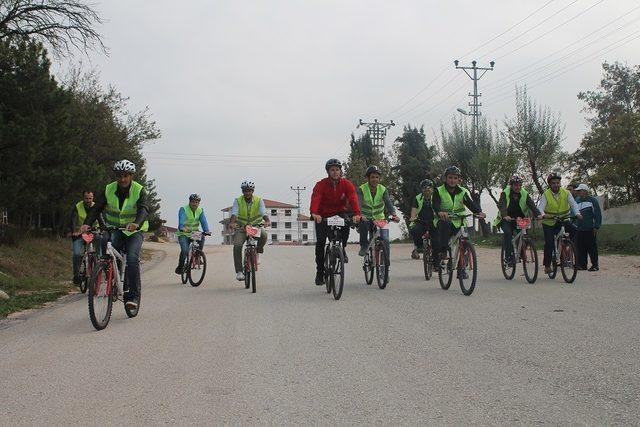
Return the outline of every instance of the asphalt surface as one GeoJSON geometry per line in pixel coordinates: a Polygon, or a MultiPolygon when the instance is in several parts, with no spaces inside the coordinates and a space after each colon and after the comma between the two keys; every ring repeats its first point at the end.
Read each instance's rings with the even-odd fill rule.
{"type": "Polygon", "coordinates": [[[230,247],[207,247],[210,271],[200,288],[180,284],[174,271],[178,245],[144,244],[160,250],[144,267],[141,311],[136,319],[127,319],[121,302],[116,304],[110,325],[104,331],[95,331],[88,318],[86,298],[78,294],[49,307],[0,322],[0,425],[233,424],[537,424],[638,424],[640,417],[640,264],[638,256],[615,261],[627,269],[608,268],[605,256],[599,273],[580,272],[573,286],[541,276],[535,285],[528,285],[520,275],[508,283],[499,272],[495,250],[479,250],[479,283],[473,295],[465,298],[455,282],[448,291],[441,290],[436,279],[425,282],[420,261],[410,261],[408,245],[392,245],[391,282],[385,290],[365,285],[359,259],[351,246],[344,295],[339,302],[313,284],[313,247],[267,247],[258,274],[258,293],[253,295],[234,279],[230,247]]]}

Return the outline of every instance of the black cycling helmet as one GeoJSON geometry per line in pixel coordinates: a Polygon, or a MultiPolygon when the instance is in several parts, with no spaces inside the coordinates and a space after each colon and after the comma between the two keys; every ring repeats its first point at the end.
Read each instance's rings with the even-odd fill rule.
{"type": "Polygon", "coordinates": [[[561,176],[556,172],[553,172],[549,174],[547,178],[547,184],[550,184],[551,181],[555,179],[561,180],[561,176]]]}
{"type": "Polygon", "coordinates": [[[382,175],[382,172],[377,166],[373,165],[368,167],[365,173],[365,176],[368,177],[373,173],[380,175],[382,175]]]}
{"type": "Polygon", "coordinates": [[[420,182],[420,189],[423,190],[427,188],[432,187],[434,186],[433,181],[429,179],[425,179],[420,182]]]}
{"type": "Polygon", "coordinates": [[[509,182],[510,185],[518,183],[523,183],[523,179],[520,175],[516,174],[514,174],[510,177],[509,182]]]}
{"type": "Polygon", "coordinates": [[[445,169],[443,176],[446,178],[448,175],[452,174],[456,175],[461,176],[461,169],[456,166],[449,166],[449,167],[445,169]]]}
{"type": "Polygon", "coordinates": [[[194,193],[189,196],[189,201],[201,201],[201,197],[198,194],[194,193]]]}
{"type": "Polygon", "coordinates": [[[332,166],[338,166],[341,170],[342,168],[342,164],[338,159],[332,158],[326,162],[325,167],[325,168],[328,173],[329,168],[332,166]]]}

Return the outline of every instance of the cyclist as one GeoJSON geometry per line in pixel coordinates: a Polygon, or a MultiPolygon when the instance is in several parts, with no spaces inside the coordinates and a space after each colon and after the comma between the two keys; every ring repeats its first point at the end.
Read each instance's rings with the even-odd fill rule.
{"type": "Polygon", "coordinates": [[[432,232],[432,226],[434,218],[434,213],[432,207],[431,197],[433,192],[433,182],[429,179],[425,179],[420,182],[421,193],[415,196],[411,210],[409,230],[414,242],[414,248],[411,254],[412,259],[419,259],[423,249],[423,236],[426,231],[432,232]]]}
{"type": "MultiPolygon", "coordinates": [[[[245,181],[241,183],[242,195],[235,199],[233,205],[231,213],[230,224],[231,229],[236,229],[234,236],[233,246],[233,252],[234,264],[236,275],[236,280],[241,281],[245,281],[242,262],[242,248],[247,238],[245,227],[248,224],[252,226],[270,226],[270,220],[266,212],[264,201],[259,197],[254,195],[255,185],[252,181],[245,181]]],[[[258,241],[257,248],[257,254],[263,253],[267,238],[267,234],[263,227],[258,241]]]]}
{"type": "Polygon", "coordinates": [[[542,222],[545,242],[544,249],[543,264],[545,268],[545,274],[552,272],[550,267],[555,237],[563,224],[573,241],[577,232],[576,228],[568,219],[561,223],[555,221],[554,216],[563,216],[567,215],[571,212],[580,219],[582,219],[578,205],[568,189],[561,188],[561,176],[553,171],[547,178],[547,184],[550,186],[544,192],[538,203],[538,210],[545,213],[542,222]]]}
{"type": "MultiPolygon", "coordinates": [[[[328,177],[317,182],[314,187],[311,198],[310,213],[315,222],[316,240],[315,252],[316,270],[315,284],[319,286],[324,285],[324,246],[328,235],[329,227],[322,221],[323,217],[328,217],[336,215],[345,215],[349,211],[353,213],[353,221],[358,224],[361,214],[358,199],[354,185],[348,180],[342,176],[342,163],[333,157],[326,162],[325,167],[328,177]]],[[[350,230],[349,227],[342,227],[341,234],[343,248],[346,248],[350,230]]],[[[349,262],[345,251],[344,263],[349,262]]]]}
{"type": "Polygon", "coordinates": [[[517,174],[513,174],[509,180],[509,185],[501,192],[498,203],[498,213],[496,218],[492,224],[496,227],[500,227],[504,233],[502,245],[506,255],[505,263],[512,265],[514,258],[514,251],[512,243],[513,234],[516,228],[516,218],[527,218],[533,216],[542,220],[542,216],[528,193],[523,187],[523,178],[517,174]]]}
{"type": "Polygon", "coordinates": [[[124,159],[114,163],[113,170],[116,175],[116,180],[106,186],[104,193],[100,195],[96,203],[85,220],[81,230],[83,232],[87,231],[98,215],[104,211],[106,225],[114,229],[109,233],[109,237],[114,247],[119,250],[126,249],[126,280],[128,289],[125,289],[125,305],[132,310],[137,308],[138,290],[140,286],[140,265],[139,261],[143,240],[142,232],[147,231],[149,226],[147,219],[149,214],[147,202],[147,193],[143,185],[133,180],[133,175],[136,171],[135,163],[124,159]],[[121,231],[117,228],[127,228],[121,231]]]}
{"type": "MultiPolygon", "coordinates": [[[[184,264],[188,254],[191,236],[193,231],[198,231],[201,225],[204,232],[208,233],[210,231],[204,211],[200,206],[201,197],[196,193],[189,195],[189,203],[179,209],[178,216],[178,230],[177,234],[179,243],[181,249],[178,262],[175,273],[180,274],[183,272],[184,264]]],[[[200,249],[203,250],[204,238],[204,234],[199,243],[200,249]]]]}
{"type": "MultiPolygon", "coordinates": [[[[93,191],[85,190],[82,195],[83,199],[75,204],[72,210],[70,218],[70,233],[72,240],[72,246],[73,254],[72,258],[73,276],[73,283],[77,285],[80,284],[79,270],[84,253],[84,241],[81,236],[80,228],[86,218],[88,213],[95,204],[93,191]]],[[[99,256],[101,252],[101,235],[96,235],[94,240],[96,249],[99,256]]],[[[93,225],[96,229],[104,229],[104,221],[100,214],[97,220],[93,225]]]]}
{"type": "MultiPolygon", "coordinates": [[[[390,198],[386,187],[379,183],[381,178],[382,172],[377,166],[369,166],[366,171],[365,175],[368,181],[357,188],[358,201],[361,208],[361,220],[359,224],[360,244],[359,256],[364,256],[369,242],[369,237],[372,227],[372,221],[385,219],[387,214],[392,216],[394,222],[399,222],[394,206],[390,198]]],[[[390,256],[389,229],[381,229],[380,234],[385,243],[388,255],[390,256]]]]}
{"type": "Polygon", "coordinates": [[[445,183],[437,188],[432,197],[432,201],[433,211],[438,214],[434,219],[434,223],[435,229],[433,242],[434,246],[434,264],[438,270],[440,267],[440,260],[447,257],[448,242],[450,237],[458,232],[460,227],[466,224],[464,218],[448,218],[448,213],[463,214],[467,208],[482,218],[486,218],[486,216],[472,199],[468,190],[460,185],[461,170],[456,166],[450,166],[445,170],[444,175],[445,183]]]}

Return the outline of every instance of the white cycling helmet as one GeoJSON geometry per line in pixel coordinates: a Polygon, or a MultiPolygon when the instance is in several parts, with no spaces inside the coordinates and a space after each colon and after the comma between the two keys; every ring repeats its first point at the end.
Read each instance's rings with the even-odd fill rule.
{"type": "Polygon", "coordinates": [[[241,185],[241,190],[244,191],[250,189],[250,190],[254,190],[255,188],[255,184],[251,181],[243,181],[241,185]]]}
{"type": "Polygon", "coordinates": [[[120,172],[135,173],[136,171],[136,167],[134,163],[128,160],[124,159],[119,161],[118,161],[114,164],[113,169],[114,172],[120,172]]]}

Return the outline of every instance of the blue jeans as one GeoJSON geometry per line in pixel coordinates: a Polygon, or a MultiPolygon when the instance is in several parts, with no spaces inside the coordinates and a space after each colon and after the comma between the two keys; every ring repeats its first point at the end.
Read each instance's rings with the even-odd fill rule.
{"type": "MultiPolygon", "coordinates": [[[[374,224],[370,221],[360,221],[358,226],[358,230],[360,235],[360,245],[361,249],[365,250],[369,242],[369,241],[373,234],[373,230],[374,224]]],[[[380,235],[384,242],[386,247],[387,253],[390,257],[389,229],[380,229],[380,235]]]]}
{"type": "MultiPolygon", "coordinates": [[[[189,249],[190,244],[190,240],[189,236],[178,236],[178,242],[181,249],[179,257],[178,266],[179,267],[183,266],[187,257],[189,249]]],[[[203,235],[199,242],[199,246],[202,251],[205,236],[203,235]]]]}
{"type": "Polygon", "coordinates": [[[115,249],[122,251],[123,247],[126,251],[126,268],[125,272],[128,291],[127,300],[137,299],[138,295],[138,289],[140,289],[140,254],[143,242],[143,236],[141,232],[135,233],[129,236],[125,235],[121,230],[112,230],[110,233],[110,240],[115,249]]]}

